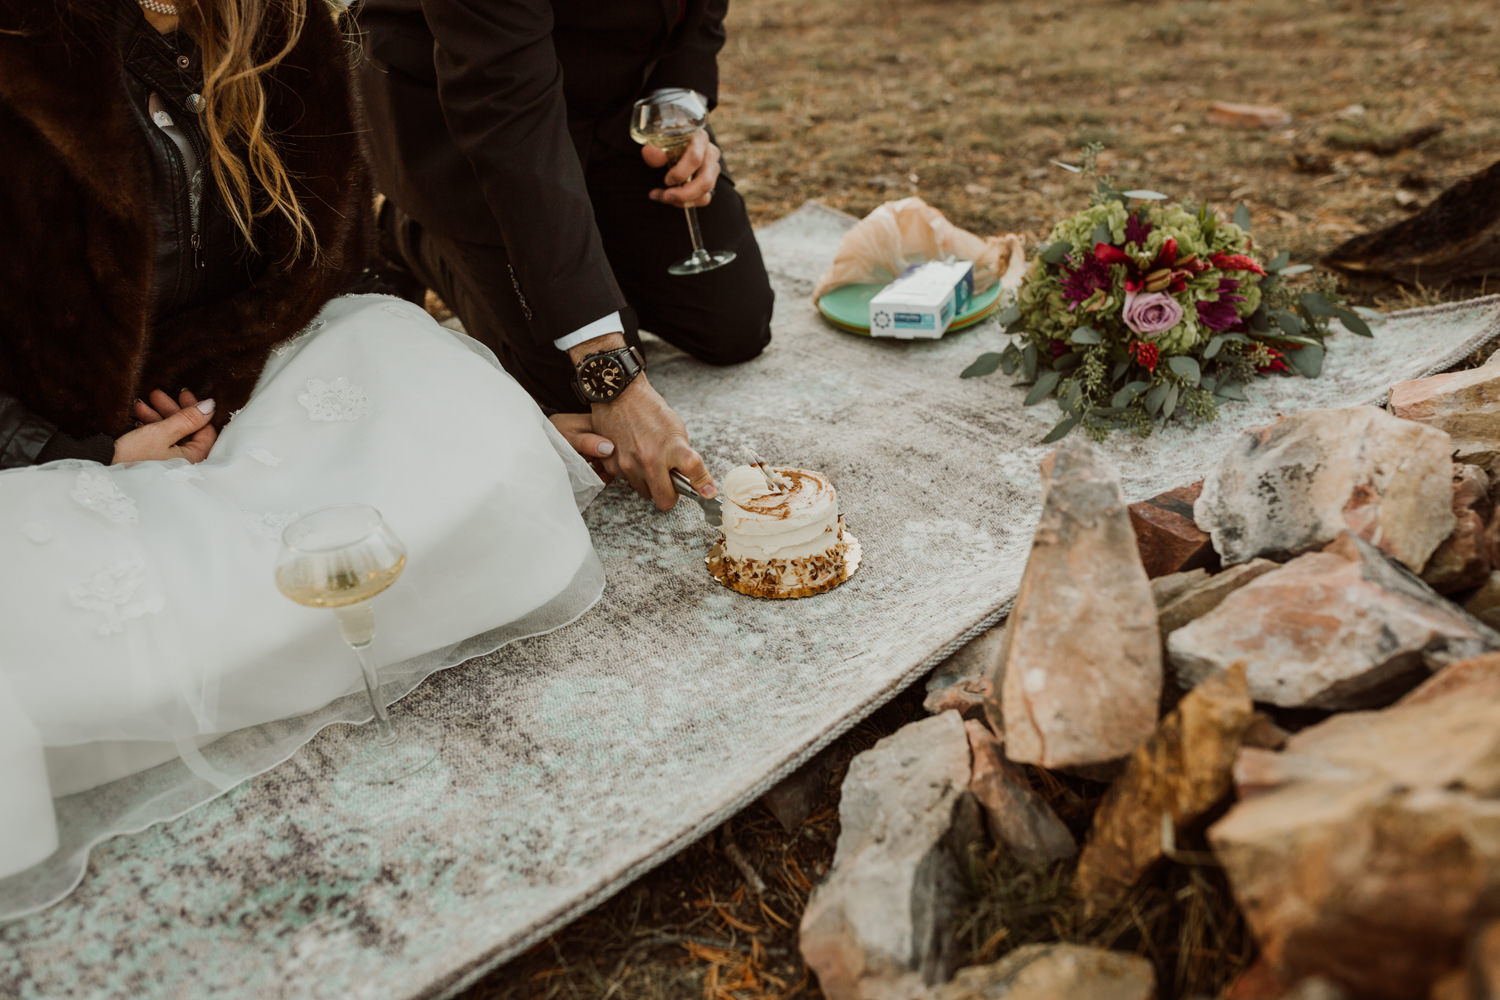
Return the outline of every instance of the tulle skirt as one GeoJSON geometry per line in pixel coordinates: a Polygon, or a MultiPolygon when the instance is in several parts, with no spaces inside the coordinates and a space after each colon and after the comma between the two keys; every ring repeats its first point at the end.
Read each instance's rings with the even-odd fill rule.
{"type": "Polygon", "coordinates": [[[604,578],[579,512],[602,484],[481,344],[439,326],[419,308],[386,296],[349,296],[331,302],[307,331],[276,348],[248,404],[228,422],[206,462],[176,460],[110,467],[70,461],[0,473],[0,865],[0,920],[61,899],[81,877],[91,844],[182,813],[284,759],[329,723],[369,718],[360,674],[330,612],[296,605],[278,593],[273,576],[282,528],[301,513],[350,500],[374,505],[408,549],[407,566],[393,587],[373,599],[378,629],[374,650],[385,695],[398,698],[435,670],[570,622],[598,600],[604,578]]]}

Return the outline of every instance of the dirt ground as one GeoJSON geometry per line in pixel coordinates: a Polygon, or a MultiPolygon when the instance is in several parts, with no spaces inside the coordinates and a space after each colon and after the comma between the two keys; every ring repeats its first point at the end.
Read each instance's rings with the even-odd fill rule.
{"type": "MultiPolygon", "coordinates": [[[[918,194],[958,225],[982,235],[1013,231],[1039,241],[1056,218],[1085,205],[1089,187],[1049,161],[1071,160],[1088,141],[1105,144],[1104,166],[1124,186],[1153,188],[1185,201],[1249,207],[1258,248],[1312,264],[1341,241],[1413,213],[1444,188],[1500,159],[1500,34],[1486,5],[1443,0],[1076,0],[1072,2],[939,0],[901,4],[893,0],[738,0],[731,6],[715,128],[756,223],[770,222],[812,198],[860,217],[884,201],[918,194]],[[1293,117],[1285,128],[1241,130],[1209,124],[1206,112],[1215,100],[1280,106],[1293,117]],[[1442,130],[1414,147],[1382,155],[1382,144],[1429,124],[1442,130]]],[[[830,863],[837,830],[837,787],[849,757],[921,712],[919,691],[900,697],[830,749],[814,815],[790,834],[759,804],[463,994],[466,999],[580,998],[740,1000],[822,996],[798,956],[795,929],[810,888],[830,863]]],[[[1163,985],[1163,996],[1216,993],[1251,956],[1241,928],[1191,912],[1162,909],[1161,920],[1197,926],[1206,965],[1163,985]]],[[[970,960],[991,960],[1021,941],[993,917],[1004,900],[992,860],[976,869],[974,910],[964,932],[970,960]]],[[[1438,290],[1367,281],[1344,288],[1354,303],[1393,308],[1496,291],[1493,280],[1438,290]]],[[[1211,898],[1214,886],[1173,887],[1171,899],[1211,898]]],[[[1055,788],[1055,801],[1077,802],[1077,793],[1055,788]]]]}

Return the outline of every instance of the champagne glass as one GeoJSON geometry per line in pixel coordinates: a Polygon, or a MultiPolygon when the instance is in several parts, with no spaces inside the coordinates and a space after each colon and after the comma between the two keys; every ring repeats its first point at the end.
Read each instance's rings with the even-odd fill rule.
{"type": "MultiPolygon", "coordinates": [[[[631,122],[631,136],[639,144],[657,146],[666,153],[668,167],[676,163],[684,153],[694,134],[705,126],[708,112],[704,98],[694,90],[676,88],[658,91],[634,103],[631,122]]],[[[736,254],[730,250],[707,251],[704,247],[695,207],[686,205],[685,212],[693,250],[689,256],[670,265],[667,270],[674,275],[689,275],[711,270],[735,260],[736,254]]]]}
{"type": "Polygon", "coordinates": [[[423,769],[438,756],[442,734],[422,720],[403,719],[399,725],[392,722],[379,689],[378,674],[370,653],[375,635],[374,610],[369,600],[389,587],[398,579],[406,563],[405,548],[374,507],[356,502],[322,508],[299,518],[285,528],[275,570],[276,584],[283,595],[304,606],[333,609],[343,638],[356,654],[375,722],[355,730],[363,735],[341,761],[336,762],[338,779],[360,785],[392,783],[423,769]]]}

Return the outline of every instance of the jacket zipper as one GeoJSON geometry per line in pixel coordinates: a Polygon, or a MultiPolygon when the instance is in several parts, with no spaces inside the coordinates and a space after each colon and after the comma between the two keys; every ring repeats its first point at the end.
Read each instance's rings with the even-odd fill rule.
{"type": "Polygon", "coordinates": [[[184,129],[175,123],[164,99],[153,91],[148,98],[148,107],[152,121],[174,144],[182,158],[182,165],[187,178],[190,242],[193,252],[193,266],[195,270],[204,267],[200,253],[202,245],[201,222],[202,198],[204,182],[201,156],[191,128],[184,129]]]}

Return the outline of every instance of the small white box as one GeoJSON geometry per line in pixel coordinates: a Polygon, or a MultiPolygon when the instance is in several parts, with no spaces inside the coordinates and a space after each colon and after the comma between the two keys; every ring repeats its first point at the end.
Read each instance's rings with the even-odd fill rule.
{"type": "Polygon", "coordinates": [[[973,264],[967,261],[930,261],[910,267],[871,299],[869,317],[871,336],[903,339],[940,338],[953,320],[967,305],[973,294],[973,264]]]}

